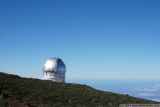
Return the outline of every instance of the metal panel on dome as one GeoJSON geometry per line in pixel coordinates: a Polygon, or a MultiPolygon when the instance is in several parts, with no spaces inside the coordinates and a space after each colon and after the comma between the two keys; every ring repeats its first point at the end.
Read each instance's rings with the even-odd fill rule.
{"type": "Polygon", "coordinates": [[[43,78],[48,80],[52,80],[58,82],[64,82],[65,81],[65,77],[66,67],[63,61],[59,58],[49,58],[45,63],[43,69],[43,78]]]}

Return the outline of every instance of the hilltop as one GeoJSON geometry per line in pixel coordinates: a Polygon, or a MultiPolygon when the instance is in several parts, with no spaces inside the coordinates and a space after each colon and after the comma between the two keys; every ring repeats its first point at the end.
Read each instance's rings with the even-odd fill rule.
{"type": "Polygon", "coordinates": [[[118,107],[119,104],[132,104],[134,103],[139,104],[146,103],[144,104],[149,104],[158,103],[158,102],[132,97],[128,95],[124,95],[115,93],[97,90],[91,87],[85,85],[66,83],[60,83],[47,80],[42,80],[30,78],[23,78],[19,76],[15,75],[12,75],[4,73],[0,73],[0,103],[7,104],[15,104],[19,105],[21,104],[22,105],[18,107],[53,107],[66,106],[77,107],[75,106],[82,107],[86,107],[91,106],[91,107],[95,106],[102,107],[118,107]]]}

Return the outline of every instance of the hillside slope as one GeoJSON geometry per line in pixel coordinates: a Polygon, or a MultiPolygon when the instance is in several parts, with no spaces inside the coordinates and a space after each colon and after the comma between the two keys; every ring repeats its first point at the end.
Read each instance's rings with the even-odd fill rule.
{"type": "Polygon", "coordinates": [[[1,95],[11,95],[22,100],[24,102],[32,105],[41,107],[60,106],[73,106],[73,107],[77,106],[81,107],[82,106],[91,106],[118,107],[119,104],[130,104],[137,103],[139,104],[144,103],[148,104],[149,103],[158,103],[156,102],[142,99],[133,97],[127,95],[123,95],[110,92],[108,92],[97,90],[85,85],[74,84],[64,83],[60,83],[49,81],[36,79],[28,78],[23,78],[15,75],[11,75],[3,73],[0,73],[0,89],[1,95]]]}

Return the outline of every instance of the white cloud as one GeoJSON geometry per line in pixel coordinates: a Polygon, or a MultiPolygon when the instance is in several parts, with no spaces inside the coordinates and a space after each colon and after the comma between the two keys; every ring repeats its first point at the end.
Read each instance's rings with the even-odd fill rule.
{"type": "Polygon", "coordinates": [[[145,92],[143,91],[148,92],[154,92],[159,90],[159,88],[155,88],[152,87],[148,88],[138,88],[134,90],[136,91],[145,92]]]}
{"type": "Polygon", "coordinates": [[[151,100],[156,101],[160,102],[160,99],[153,99],[151,100]]]}
{"type": "Polygon", "coordinates": [[[147,92],[151,92],[160,91],[160,84],[155,84],[155,85],[144,87],[146,88],[136,88],[135,91],[136,91],[145,92],[143,91],[147,92]]]}
{"type": "Polygon", "coordinates": [[[148,97],[157,96],[157,94],[151,93],[139,93],[136,95],[141,96],[148,97]]]}
{"type": "Polygon", "coordinates": [[[158,94],[160,91],[160,84],[153,84],[155,85],[147,86],[146,86],[142,88],[138,88],[134,89],[135,96],[140,97],[149,98],[153,98],[155,99],[151,99],[155,101],[160,101],[159,97],[160,99],[160,95],[158,94]]]}

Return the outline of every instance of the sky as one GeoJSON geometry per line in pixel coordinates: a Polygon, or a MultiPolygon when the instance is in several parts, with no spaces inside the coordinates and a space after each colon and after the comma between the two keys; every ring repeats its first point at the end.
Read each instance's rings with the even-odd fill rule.
{"type": "Polygon", "coordinates": [[[66,78],[69,79],[104,79],[111,78],[115,79],[119,78],[124,79],[124,78],[141,79],[141,78],[150,79],[160,78],[160,5],[160,0],[0,0],[0,72],[2,72],[19,75],[25,77],[39,78],[43,75],[42,71],[43,65],[48,58],[53,57],[59,57],[63,60],[67,67],[66,78]]]}

